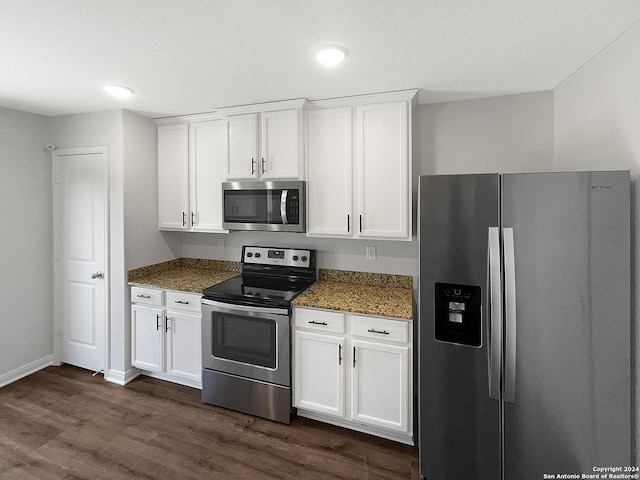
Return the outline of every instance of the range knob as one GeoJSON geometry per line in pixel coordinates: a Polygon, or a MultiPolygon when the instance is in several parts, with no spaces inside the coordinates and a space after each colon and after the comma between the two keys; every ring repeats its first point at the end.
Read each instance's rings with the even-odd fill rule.
{"type": "Polygon", "coordinates": [[[249,258],[253,256],[253,253],[252,252],[248,252],[246,255],[248,258],[249,256],[249,258]]]}
{"type": "Polygon", "coordinates": [[[260,258],[261,254],[259,253],[255,253],[255,258],[260,258]]]}
{"type": "Polygon", "coordinates": [[[306,262],[307,261],[307,257],[306,256],[302,256],[301,259],[302,262],[306,262]]]}
{"type": "Polygon", "coordinates": [[[298,256],[294,255],[292,258],[293,261],[298,261],[298,256]]]}

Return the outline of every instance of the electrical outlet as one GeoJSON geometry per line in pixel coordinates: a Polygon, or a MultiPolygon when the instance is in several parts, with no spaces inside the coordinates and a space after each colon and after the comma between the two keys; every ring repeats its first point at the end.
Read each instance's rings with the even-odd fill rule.
{"type": "Polygon", "coordinates": [[[224,238],[219,238],[217,244],[218,249],[219,249],[223,250],[225,247],[225,243],[224,238]]]}
{"type": "Polygon", "coordinates": [[[366,246],[366,259],[369,260],[376,260],[376,247],[374,246],[366,246]]]}

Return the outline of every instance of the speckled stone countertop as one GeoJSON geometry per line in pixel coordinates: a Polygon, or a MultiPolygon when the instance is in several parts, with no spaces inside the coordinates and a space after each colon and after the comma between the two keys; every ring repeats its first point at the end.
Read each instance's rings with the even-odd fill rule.
{"type": "Polygon", "coordinates": [[[240,273],[242,265],[238,262],[184,258],[177,259],[128,271],[128,283],[131,285],[197,293],[201,294],[205,288],[222,282],[240,273]]]}
{"type": "Polygon", "coordinates": [[[408,276],[334,270],[319,270],[318,281],[293,300],[294,306],[302,306],[388,317],[408,319],[413,319],[412,298],[412,277],[408,276]]]}

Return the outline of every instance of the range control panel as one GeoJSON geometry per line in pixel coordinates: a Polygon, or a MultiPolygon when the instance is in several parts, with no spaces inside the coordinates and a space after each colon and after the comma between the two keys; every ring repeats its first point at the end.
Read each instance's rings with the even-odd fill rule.
{"type": "Polygon", "coordinates": [[[442,283],[435,283],[435,339],[439,341],[476,347],[481,347],[482,343],[481,296],[481,290],[479,286],[442,283]]]}
{"type": "Polygon", "coordinates": [[[243,246],[242,264],[272,265],[291,267],[298,267],[309,268],[311,264],[311,251],[298,249],[284,248],[263,247],[243,246]]]}

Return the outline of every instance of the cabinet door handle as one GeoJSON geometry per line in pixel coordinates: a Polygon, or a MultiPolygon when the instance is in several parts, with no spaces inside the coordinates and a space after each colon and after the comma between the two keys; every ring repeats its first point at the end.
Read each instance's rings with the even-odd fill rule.
{"type": "Polygon", "coordinates": [[[339,345],[339,356],[338,354],[339,365],[341,365],[342,357],[342,345],[339,345]]]}
{"type": "Polygon", "coordinates": [[[354,345],[353,350],[353,368],[357,367],[356,366],[356,348],[354,345]]]}
{"type": "Polygon", "coordinates": [[[255,159],[253,158],[251,158],[251,174],[254,175],[255,173],[255,159]]]}
{"type": "Polygon", "coordinates": [[[150,299],[151,297],[150,295],[140,294],[138,294],[137,297],[140,298],[150,299]]]}
{"type": "Polygon", "coordinates": [[[183,226],[186,226],[186,212],[183,211],[182,213],[183,215],[183,223],[182,221],[183,226]]]}
{"type": "Polygon", "coordinates": [[[361,234],[362,232],[362,215],[359,215],[359,230],[361,234]]]}
{"type": "Polygon", "coordinates": [[[350,232],[350,216],[348,213],[347,218],[347,231],[350,232]]]}
{"type": "Polygon", "coordinates": [[[191,212],[191,226],[193,227],[195,224],[195,212],[191,212]]]}
{"type": "Polygon", "coordinates": [[[169,323],[170,318],[168,317],[169,316],[165,317],[166,322],[165,325],[165,333],[167,333],[169,329],[170,328],[169,323]]]}
{"type": "Polygon", "coordinates": [[[327,323],[325,322],[309,321],[308,322],[309,324],[320,325],[327,326],[327,323]]]}
{"type": "Polygon", "coordinates": [[[174,303],[181,304],[189,304],[189,301],[176,300],[175,302],[174,300],[174,303]]]}
{"type": "Polygon", "coordinates": [[[159,331],[160,327],[160,316],[161,315],[157,314],[157,323],[156,330],[159,331]]]}
{"type": "Polygon", "coordinates": [[[387,331],[383,331],[372,329],[368,329],[367,332],[371,333],[380,334],[388,335],[391,334],[387,331]]]}
{"type": "Polygon", "coordinates": [[[265,160],[263,157],[261,160],[261,173],[264,174],[265,172],[265,160]]]}

